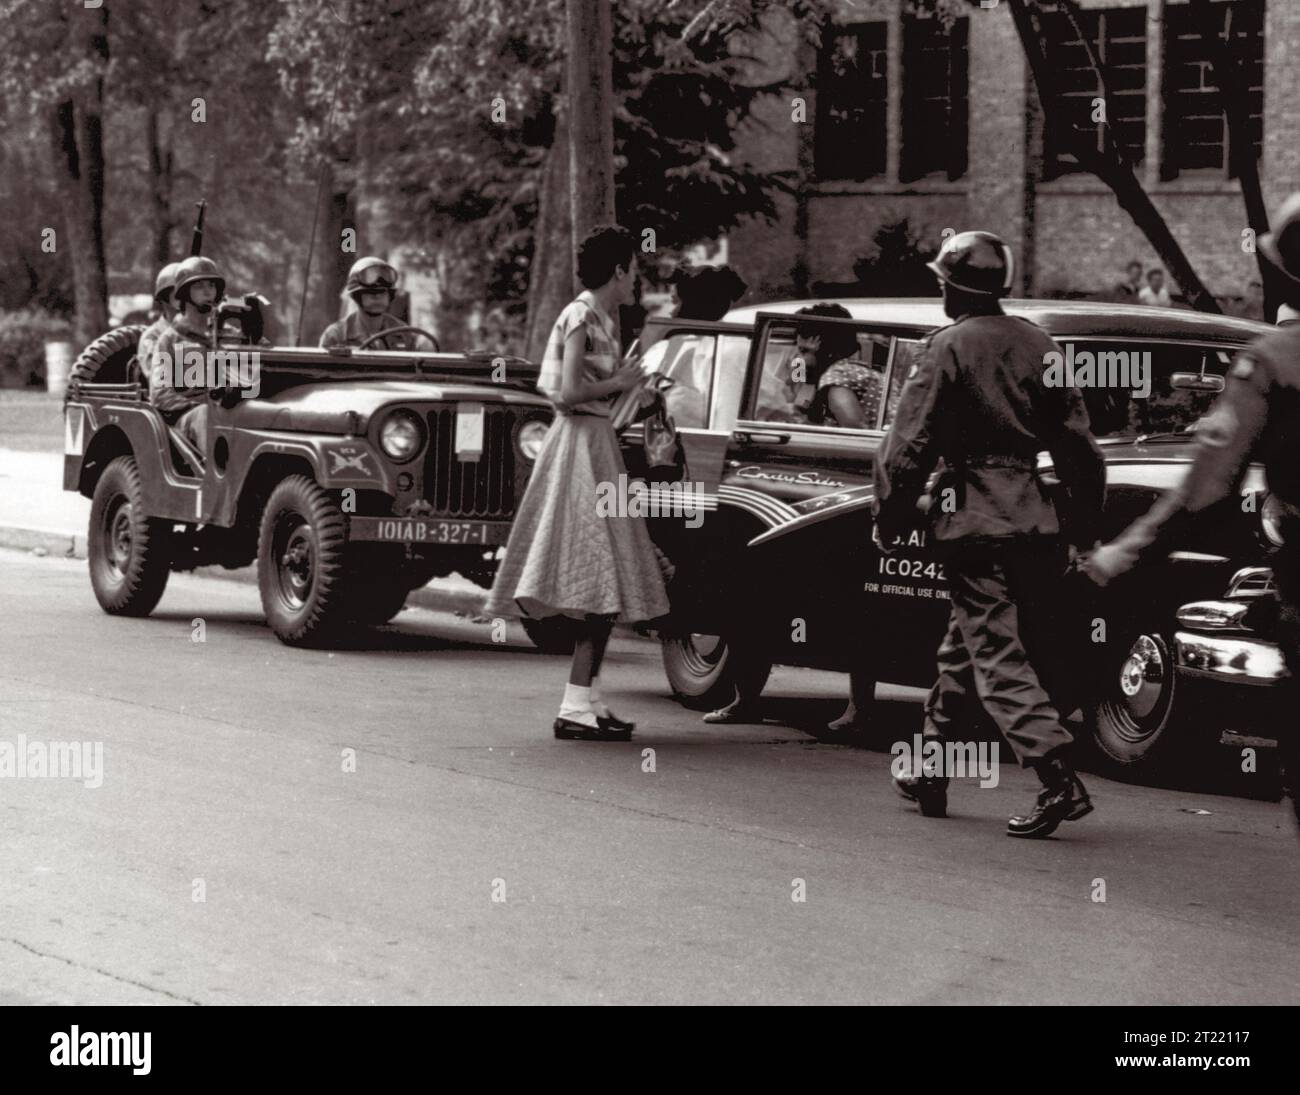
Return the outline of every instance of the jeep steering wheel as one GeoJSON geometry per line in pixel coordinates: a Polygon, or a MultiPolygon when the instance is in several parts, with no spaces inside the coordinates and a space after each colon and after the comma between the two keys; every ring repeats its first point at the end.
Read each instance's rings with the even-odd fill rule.
{"type": "Polygon", "coordinates": [[[412,325],[401,325],[384,329],[371,335],[364,339],[354,348],[358,351],[366,349],[372,342],[400,332],[413,332],[428,338],[433,347],[433,352],[440,352],[440,346],[435,336],[426,330],[412,325]]]}

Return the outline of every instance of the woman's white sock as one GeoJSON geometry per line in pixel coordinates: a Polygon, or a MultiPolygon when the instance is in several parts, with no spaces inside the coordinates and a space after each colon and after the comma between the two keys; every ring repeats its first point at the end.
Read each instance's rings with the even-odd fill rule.
{"type": "Polygon", "coordinates": [[[559,717],[594,728],[598,725],[596,713],[593,709],[591,699],[591,688],[566,683],[564,697],[559,712],[559,717]]]}

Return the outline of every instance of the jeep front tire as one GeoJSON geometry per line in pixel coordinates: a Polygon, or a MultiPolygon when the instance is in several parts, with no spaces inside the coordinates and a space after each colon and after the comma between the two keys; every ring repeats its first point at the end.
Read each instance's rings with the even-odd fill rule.
{"type": "Polygon", "coordinates": [[[104,612],[117,615],[146,616],[156,607],[164,592],[170,572],[172,522],[148,517],[145,510],[139,470],[133,457],[121,456],[110,462],[96,484],[89,519],[87,552],[92,589],[104,612]]]}
{"type": "Polygon", "coordinates": [[[345,584],[346,522],[338,505],[322,487],[304,475],[287,477],[273,490],[264,509],[260,527],[258,557],[259,590],[267,622],[281,641],[292,646],[316,645],[335,635],[348,618],[345,584]]]}

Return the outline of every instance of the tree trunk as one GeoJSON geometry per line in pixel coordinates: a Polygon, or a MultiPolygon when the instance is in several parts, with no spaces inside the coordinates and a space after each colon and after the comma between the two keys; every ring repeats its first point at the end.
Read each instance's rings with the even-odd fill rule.
{"type": "Polygon", "coordinates": [[[54,107],[51,121],[56,171],[63,199],[64,237],[56,246],[67,249],[72,267],[75,314],[74,331],[78,342],[88,343],[108,328],[108,294],[103,216],[104,192],[104,159],[102,117],[104,97],[104,76],[109,54],[106,11],[102,7],[77,14],[76,29],[70,33],[69,61],[88,59],[95,65],[95,74],[54,107]]]}
{"type": "Polygon", "coordinates": [[[340,296],[344,288],[348,269],[359,256],[342,250],[342,231],[349,223],[351,187],[339,179],[340,173],[331,159],[321,165],[322,178],[319,184],[319,197],[315,219],[315,236],[309,266],[305,272],[304,301],[297,318],[295,344],[312,346],[317,344],[324,329],[339,317],[342,307],[340,296]]]}
{"type": "Polygon", "coordinates": [[[570,136],[570,180],[572,236],[575,245],[596,226],[616,221],[613,154],[612,19],[609,0],[567,0],[568,55],[567,78],[570,136]]]}
{"type": "Polygon", "coordinates": [[[561,106],[557,113],[556,126],[552,145],[546,156],[539,197],[539,212],[530,271],[524,354],[530,361],[540,362],[553,324],[559,313],[576,295],[574,271],[571,212],[569,187],[570,147],[567,107],[561,106]]]}
{"type": "Polygon", "coordinates": [[[171,209],[174,174],[174,151],[169,142],[165,148],[161,132],[158,110],[149,109],[147,113],[146,128],[150,169],[150,196],[153,213],[153,231],[154,239],[153,258],[159,268],[177,259],[172,249],[172,237],[175,225],[171,209]]]}
{"type": "MultiPolygon", "coordinates": [[[[1206,0],[1192,0],[1192,7],[1197,17],[1200,31],[1210,45],[1211,64],[1227,123],[1230,161],[1233,173],[1239,179],[1248,225],[1257,237],[1270,229],[1257,161],[1249,135],[1248,90],[1240,59],[1224,36],[1223,18],[1231,16],[1232,10],[1206,0]]],[[[1268,322],[1274,322],[1280,298],[1280,275],[1261,253],[1255,251],[1264,293],[1264,315],[1268,322]]]]}
{"type": "MultiPolygon", "coordinates": [[[[1202,283],[1161,214],[1146,193],[1107,127],[1103,131],[1105,152],[1099,153],[1077,137],[1069,120],[1060,110],[1061,92],[1054,67],[1050,65],[1044,52],[1045,28],[1042,21],[1034,19],[1025,0],[1007,0],[1037,88],[1047,124],[1064,140],[1081,165],[1112,189],[1120,206],[1149,241],[1173,280],[1179,285],[1194,309],[1221,314],[1218,302],[1202,283]]],[[[1089,46],[1088,51],[1105,97],[1106,93],[1104,76],[1089,46]]],[[[1068,15],[1078,16],[1073,0],[1066,0],[1064,7],[1068,15]]]]}

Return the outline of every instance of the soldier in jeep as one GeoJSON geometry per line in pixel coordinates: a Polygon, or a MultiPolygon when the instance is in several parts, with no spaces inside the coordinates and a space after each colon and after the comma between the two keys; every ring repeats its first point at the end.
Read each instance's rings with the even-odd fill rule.
{"type": "MultiPolygon", "coordinates": [[[[381,331],[405,326],[402,321],[388,312],[396,296],[397,271],[392,265],[376,257],[365,257],[354,263],[349,273],[344,292],[349,310],[345,317],[329,325],[321,335],[321,347],[358,346],[381,331]]],[[[376,338],[367,348],[382,350],[405,350],[413,348],[410,335],[404,332],[376,338]]]]}
{"type": "Polygon", "coordinates": [[[179,263],[169,263],[162,268],[156,277],[154,299],[159,309],[159,317],[141,333],[136,355],[141,369],[147,371],[150,367],[154,348],[158,339],[170,323],[175,312],[172,301],[179,263]]]}
{"type": "Polygon", "coordinates": [[[207,387],[188,387],[184,382],[184,354],[187,348],[208,348],[214,308],[224,293],[225,281],[213,260],[195,255],[181,263],[176,274],[176,284],[172,295],[176,306],[176,314],[157,339],[149,359],[149,399],[170,425],[175,425],[184,437],[197,447],[200,453],[206,452],[208,407],[207,387]]]}

